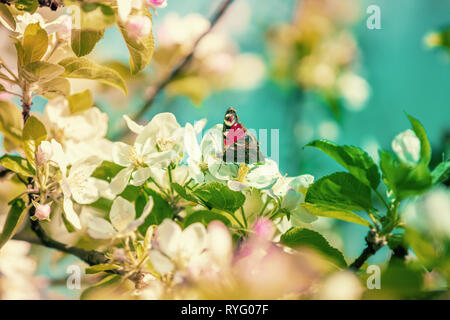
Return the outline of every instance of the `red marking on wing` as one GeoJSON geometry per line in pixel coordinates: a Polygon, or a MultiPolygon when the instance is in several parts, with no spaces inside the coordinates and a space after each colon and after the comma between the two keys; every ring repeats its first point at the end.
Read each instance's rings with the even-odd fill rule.
{"type": "Polygon", "coordinates": [[[224,141],[225,146],[228,147],[232,145],[239,140],[243,139],[246,135],[246,131],[245,129],[240,123],[236,122],[237,123],[233,124],[229,131],[228,130],[227,135],[224,141]]]}

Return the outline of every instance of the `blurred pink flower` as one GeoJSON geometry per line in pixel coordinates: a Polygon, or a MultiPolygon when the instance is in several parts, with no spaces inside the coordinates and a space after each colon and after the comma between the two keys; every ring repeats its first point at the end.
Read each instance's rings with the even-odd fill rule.
{"type": "Polygon", "coordinates": [[[167,6],[167,0],[147,0],[148,5],[153,5],[151,6],[163,8],[167,6]]]}
{"type": "Polygon", "coordinates": [[[271,240],[273,238],[275,231],[275,227],[271,220],[265,218],[261,218],[257,220],[256,221],[253,226],[253,229],[256,235],[262,238],[267,240],[271,240]]]}
{"type": "Polygon", "coordinates": [[[133,38],[138,39],[146,36],[150,33],[152,28],[152,23],[151,21],[148,17],[144,16],[131,16],[128,20],[126,25],[129,36],[133,38]]]}

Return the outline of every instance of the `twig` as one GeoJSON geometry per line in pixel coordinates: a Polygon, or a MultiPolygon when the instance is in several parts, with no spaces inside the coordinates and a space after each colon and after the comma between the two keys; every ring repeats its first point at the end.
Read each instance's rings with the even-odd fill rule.
{"type": "MultiPolygon", "coordinates": [[[[225,0],[216,12],[215,12],[210,20],[210,28],[203,33],[195,42],[190,53],[182,59],[180,63],[169,73],[170,74],[157,85],[154,91],[144,104],[140,107],[138,112],[130,117],[134,120],[137,121],[144,116],[147,111],[151,108],[156,98],[175,77],[189,64],[193,57],[196,49],[201,40],[207,35],[208,35],[223,15],[234,0],[225,0]]],[[[122,129],[117,135],[118,138],[122,137],[126,134],[126,130],[122,129]]]]}
{"type": "Polygon", "coordinates": [[[375,229],[372,229],[365,238],[367,246],[363,251],[359,257],[350,265],[348,269],[355,271],[359,270],[364,263],[380,249],[387,243],[384,237],[382,238],[379,237],[375,229]]]}
{"type": "MultiPolygon", "coordinates": [[[[38,220],[30,220],[31,225],[31,229],[36,235],[39,239],[42,245],[46,246],[46,247],[55,249],[65,253],[71,254],[79,258],[85,262],[90,265],[103,264],[109,261],[104,254],[98,251],[92,250],[87,250],[77,247],[68,245],[55,240],[50,237],[46,232],[41,225],[38,220]]],[[[35,211],[35,207],[31,206],[29,213],[29,217],[34,216],[35,211]]]]}

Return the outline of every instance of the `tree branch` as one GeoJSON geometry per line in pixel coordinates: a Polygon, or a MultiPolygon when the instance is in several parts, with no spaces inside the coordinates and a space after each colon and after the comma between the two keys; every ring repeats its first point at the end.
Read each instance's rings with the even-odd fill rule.
{"type": "Polygon", "coordinates": [[[363,251],[359,257],[347,268],[354,271],[359,270],[364,263],[380,249],[387,243],[384,237],[380,238],[377,233],[375,229],[372,229],[367,235],[365,239],[367,246],[363,251]]]}
{"type": "MultiPolygon", "coordinates": [[[[130,117],[134,120],[137,121],[144,116],[147,111],[151,108],[156,98],[175,77],[189,64],[193,57],[196,49],[201,40],[207,35],[208,35],[232,3],[235,0],[224,0],[224,2],[212,16],[210,20],[210,28],[203,33],[195,42],[190,53],[183,58],[181,60],[172,70],[167,77],[163,79],[160,83],[155,86],[156,87],[154,91],[144,104],[140,107],[138,112],[130,117]]],[[[126,133],[126,129],[122,129],[117,135],[117,138],[123,137],[126,133]]]]}
{"type": "MultiPolygon", "coordinates": [[[[46,232],[41,225],[38,220],[30,220],[31,224],[31,229],[36,235],[39,239],[42,245],[46,246],[46,247],[55,249],[65,253],[71,254],[77,257],[92,266],[92,265],[108,263],[109,261],[104,254],[98,251],[92,250],[86,250],[78,247],[70,246],[66,244],[62,243],[51,238],[46,232]]],[[[33,205],[28,212],[30,217],[34,216],[35,211],[35,207],[33,205]]]]}

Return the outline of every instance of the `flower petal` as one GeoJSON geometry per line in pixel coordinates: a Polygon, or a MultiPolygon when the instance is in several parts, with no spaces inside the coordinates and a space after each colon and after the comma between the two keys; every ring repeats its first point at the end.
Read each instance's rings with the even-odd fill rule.
{"type": "Polygon", "coordinates": [[[115,195],[121,193],[126,187],[128,183],[133,170],[133,169],[134,168],[130,167],[129,168],[125,168],[120,171],[112,180],[109,186],[110,192],[115,195]]]}
{"type": "Polygon", "coordinates": [[[81,229],[81,223],[79,218],[73,207],[73,203],[70,197],[64,197],[63,204],[64,213],[67,220],[73,227],[79,230],[81,229]]]}
{"type": "Polygon", "coordinates": [[[151,250],[149,253],[149,258],[152,264],[156,271],[162,274],[166,274],[171,272],[174,268],[174,264],[171,262],[169,258],[168,258],[158,250],[151,250]]]}
{"type": "Polygon", "coordinates": [[[140,167],[142,168],[138,168],[134,173],[133,171],[132,177],[131,184],[135,186],[139,186],[145,183],[145,182],[151,175],[152,171],[150,167],[140,167]]]}
{"type": "Polygon", "coordinates": [[[206,235],[206,230],[203,224],[197,222],[190,225],[183,231],[180,237],[179,242],[179,255],[186,259],[189,259],[201,253],[206,247],[206,243],[207,239],[206,235]]]}
{"type": "Polygon", "coordinates": [[[102,218],[96,217],[91,217],[88,223],[88,227],[87,231],[90,236],[95,239],[109,239],[113,238],[118,235],[117,234],[112,225],[106,220],[102,218]]]}
{"type": "Polygon", "coordinates": [[[98,200],[100,196],[99,194],[99,190],[97,189],[97,185],[94,178],[89,178],[88,177],[82,186],[72,187],[71,190],[72,196],[75,201],[80,204],[89,204],[94,202],[98,200]]]}
{"type": "Polygon", "coordinates": [[[135,211],[134,207],[131,202],[119,196],[114,201],[111,208],[110,215],[110,219],[112,224],[118,232],[122,232],[126,228],[129,223],[135,219],[135,211]]]}
{"type": "Polygon", "coordinates": [[[133,147],[129,145],[122,142],[117,142],[113,144],[112,153],[113,161],[117,164],[127,167],[131,164],[130,155],[131,155],[133,151],[133,147]]]}
{"type": "Polygon", "coordinates": [[[184,142],[185,150],[189,156],[189,159],[191,159],[195,161],[200,162],[202,158],[202,155],[200,147],[198,144],[195,131],[193,126],[189,123],[187,123],[185,127],[184,138],[184,142]]]}
{"type": "Polygon", "coordinates": [[[177,253],[180,241],[180,237],[182,232],[181,228],[178,224],[173,221],[169,219],[165,219],[158,227],[156,231],[158,244],[161,251],[165,254],[170,257],[175,257],[177,253]]]}
{"type": "Polygon", "coordinates": [[[144,126],[138,124],[126,115],[123,115],[124,120],[125,120],[128,127],[133,133],[140,134],[144,128],[144,126]]]}

